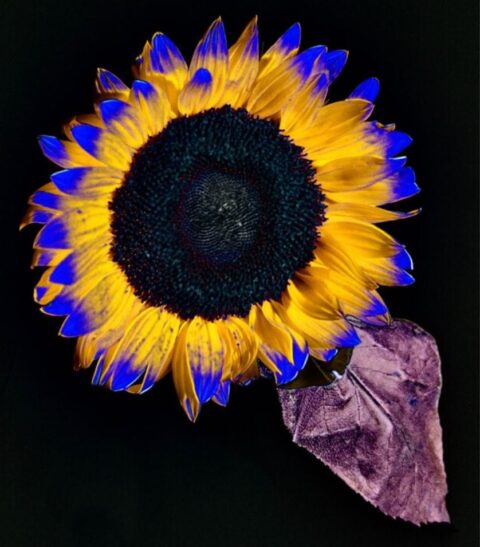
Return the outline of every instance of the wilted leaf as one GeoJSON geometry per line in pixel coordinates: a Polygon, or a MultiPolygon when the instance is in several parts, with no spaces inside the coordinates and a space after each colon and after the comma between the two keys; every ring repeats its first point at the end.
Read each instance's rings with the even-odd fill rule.
{"type": "Polygon", "coordinates": [[[327,465],[353,489],[386,514],[419,524],[430,522],[450,522],[445,505],[447,489],[443,460],[442,433],[438,415],[438,402],[441,386],[440,361],[435,339],[414,323],[396,320],[390,327],[379,328],[363,326],[357,330],[362,342],[354,351],[344,377],[330,387],[310,387],[298,389],[278,389],[285,424],[292,434],[294,442],[308,450],[327,465]]]}

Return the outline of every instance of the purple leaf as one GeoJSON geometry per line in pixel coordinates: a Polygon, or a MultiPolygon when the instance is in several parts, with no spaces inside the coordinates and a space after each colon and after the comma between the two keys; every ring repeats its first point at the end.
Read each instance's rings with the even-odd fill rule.
{"type": "Polygon", "coordinates": [[[443,463],[442,434],[438,413],[438,403],[441,387],[440,359],[434,338],[418,326],[408,321],[396,320],[391,327],[380,328],[363,326],[357,329],[362,343],[354,349],[351,361],[344,376],[331,387],[312,387],[288,390],[278,389],[284,421],[296,444],[308,450],[329,467],[353,489],[386,514],[418,524],[433,522],[450,522],[444,501],[447,491],[446,476],[443,463]]]}

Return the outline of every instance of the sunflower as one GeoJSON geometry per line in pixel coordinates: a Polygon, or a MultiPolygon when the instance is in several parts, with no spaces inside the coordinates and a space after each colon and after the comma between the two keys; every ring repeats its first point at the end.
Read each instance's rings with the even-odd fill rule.
{"type": "Polygon", "coordinates": [[[93,384],[141,394],[171,371],[181,404],[192,421],[207,400],[226,405],[232,381],[243,385],[259,374],[259,361],[270,369],[278,385],[292,381],[311,356],[328,362],[340,348],[354,346],[360,341],[349,318],[385,325],[390,319],[377,287],[411,284],[412,261],[404,247],[375,225],[415,214],[389,211],[380,206],[412,196],[418,191],[413,172],[398,155],[412,140],[393,126],[368,120],[380,85],[375,77],[362,82],[345,101],[326,103],[327,90],[347,62],[347,52],[316,45],[299,53],[300,25],[294,24],[260,57],[256,17],[229,49],[222,20],[214,21],[196,48],[189,66],[168,36],[158,32],[145,46],[134,66],[135,80],[130,88],[108,70],[98,69],[94,113],[76,117],[64,127],[65,139],[42,135],[39,140],[44,155],[63,169],[52,174],[50,181],[31,196],[24,224],[44,224],[35,239],[33,265],[45,268],[33,294],[45,314],[65,317],[59,335],[77,338],[75,368],[86,368],[96,363],[93,384]]]}

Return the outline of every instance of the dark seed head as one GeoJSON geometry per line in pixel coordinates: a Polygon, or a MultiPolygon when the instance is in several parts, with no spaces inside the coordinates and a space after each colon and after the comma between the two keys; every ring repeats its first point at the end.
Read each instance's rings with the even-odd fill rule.
{"type": "Polygon", "coordinates": [[[186,320],[198,315],[210,320],[230,315],[246,316],[252,304],[269,299],[278,299],[295,272],[311,262],[318,235],[318,227],[323,221],[323,196],[315,179],[315,172],[302,150],[283,134],[273,122],[254,117],[242,109],[238,110],[227,107],[212,109],[193,116],[176,118],[167,127],[138,150],[122,185],[114,194],[111,204],[113,241],[112,256],[124,271],[137,296],[151,306],[165,306],[186,320]]]}

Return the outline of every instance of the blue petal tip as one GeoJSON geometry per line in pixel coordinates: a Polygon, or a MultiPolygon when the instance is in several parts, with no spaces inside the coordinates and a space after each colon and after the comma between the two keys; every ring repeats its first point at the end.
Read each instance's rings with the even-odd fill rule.
{"type": "Polygon", "coordinates": [[[375,101],[378,95],[380,88],[380,83],[378,78],[373,77],[364,81],[357,86],[350,95],[350,98],[356,98],[365,100],[371,102],[375,101]]]}
{"type": "Polygon", "coordinates": [[[298,22],[294,24],[280,37],[279,42],[280,47],[285,51],[288,52],[298,48],[300,44],[301,36],[301,26],[298,22]]]}
{"type": "Polygon", "coordinates": [[[74,255],[72,254],[66,258],[57,266],[55,268],[50,276],[50,280],[55,283],[66,285],[72,284],[75,280],[74,255]]]}
{"type": "Polygon", "coordinates": [[[102,132],[100,128],[91,125],[85,124],[79,124],[71,129],[73,136],[80,146],[85,150],[92,155],[95,155],[96,147],[97,142],[100,137],[102,132]]]}

